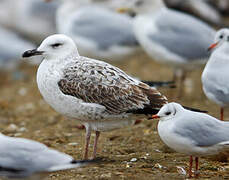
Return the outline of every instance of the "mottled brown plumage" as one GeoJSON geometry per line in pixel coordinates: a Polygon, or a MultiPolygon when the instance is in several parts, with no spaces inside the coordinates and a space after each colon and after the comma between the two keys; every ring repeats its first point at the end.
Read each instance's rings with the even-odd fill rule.
{"type": "Polygon", "coordinates": [[[64,70],[64,78],[59,81],[58,84],[60,89],[64,94],[73,96],[84,101],[88,103],[94,103],[102,105],[106,107],[106,112],[110,114],[119,114],[127,112],[137,113],[142,114],[152,114],[156,112],[166,103],[167,103],[167,99],[156,90],[156,89],[149,86],[132,78],[119,69],[110,65],[105,63],[104,62],[102,67],[97,61],[85,61],[81,62],[79,61],[65,69],[64,70]]]}

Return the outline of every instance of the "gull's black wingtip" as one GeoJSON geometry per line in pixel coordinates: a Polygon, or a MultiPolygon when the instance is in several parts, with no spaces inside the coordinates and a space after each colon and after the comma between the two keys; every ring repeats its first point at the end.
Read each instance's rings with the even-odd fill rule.
{"type": "Polygon", "coordinates": [[[191,111],[196,112],[204,113],[208,113],[208,111],[204,110],[202,110],[190,107],[184,106],[182,107],[184,108],[191,111]]]}
{"type": "Polygon", "coordinates": [[[77,160],[73,159],[71,162],[71,164],[79,164],[77,163],[85,164],[98,163],[102,161],[102,159],[100,158],[94,158],[96,159],[86,160],[77,160]]]}

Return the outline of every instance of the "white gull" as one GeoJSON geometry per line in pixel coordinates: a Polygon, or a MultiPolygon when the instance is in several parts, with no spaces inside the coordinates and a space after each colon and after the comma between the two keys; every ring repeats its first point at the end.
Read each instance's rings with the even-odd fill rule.
{"type": "Polygon", "coordinates": [[[84,166],[90,163],[90,161],[78,161],[74,160],[71,156],[49,148],[45,145],[38,142],[27,139],[10,137],[4,135],[0,133],[0,176],[11,178],[26,178],[31,176],[35,176],[40,178],[46,173],[69,169],[84,166]]]}
{"type": "Polygon", "coordinates": [[[196,165],[196,176],[198,176],[198,163],[199,157],[217,154],[229,148],[229,122],[224,122],[204,113],[195,112],[184,109],[180,104],[174,103],[170,103],[163,106],[157,115],[154,115],[153,118],[160,118],[158,126],[158,132],[160,137],[165,144],[177,152],[185,154],[190,156],[189,178],[192,176],[192,168],[193,156],[195,157],[196,165]]]}
{"type": "Polygon", "coordinates": [[[222,29],[217,32],[217,33],[215,37],[215,43],[212,44],[209,49],[215,49],[212,53],[206,65],[202,74],[202,80],[203,88],[204,92],[209,99],[220,105],[221,109],[221,118],[219,119],[223,120],[224,108],[229,106],[229,75],[228,71],[229,67],[229,52],[228,54],[229,48],[229,29],[222,29]]]}
{"type": "MultiPolygon", "coordinates": [[[[207,49],[209,45],[214,40],[215,30],[202,21],[197,19],[190,15],[173,10],[166,7],[165,6],[162,0],[130,0],[128,4],[119,9],[122,11],[134,10],[138,15],[134,18],[134,31],[137,39],[140,44],[149,56],[153,59],[161,63],[168,65],[174,69],[174,82],[178,74],[181,73],[181,87],[183,87],[183,82],[185,79],[185,75],[186,71],[196,69],[194,68],[202,67],[201,65],[205,64],[209,56],[207,49]]],[[[182,89],[180,87],[180,93],[182,89]]]]}

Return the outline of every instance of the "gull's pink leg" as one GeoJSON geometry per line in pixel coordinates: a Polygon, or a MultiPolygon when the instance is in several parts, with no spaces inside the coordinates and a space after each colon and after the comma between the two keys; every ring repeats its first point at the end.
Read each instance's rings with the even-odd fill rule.
{"type": "Polygon", "coordinates": [[[197,157],[195,157],[195,161],[196,165],[195,170],[195,177],[198,177],[199,175],[198,168],[199,170],[199,158],[197,157]]]}
{"type": "Polygon", "coordinates": [[[93,152],[93,159],[95,159],[96,155],[97,145],[100,134],[100,132],[98,131],[96,131],[96,135],[94,143],[93,152]]]}
{"type": "Polygon", "coordinates": [[[189,178],[193,177],[192,176],[192,168],[193,160],[192,156],[190,156],[190,160],[189,169],[189,178]]]}
{"type": "Polygon", "coordinates": [[[84,125],[83,125],[77,125],[76,128],[81,130],[86,128],[85,127],[84,125]]]}
{"type": "Polygon", "coordinates": [[[220,114],[221,114],[220,118],[223,122],[224,118],[224,108],[222,106],[220,109],[220,114]]]}
{"type": "Polygon", "coordinates": [[[88,149],[90,141],[91,131],[87,126],[86,129],[86,134],[85,143],[85,147],[84,158],[85,160],[88,159],[88,149]]]}
{"type": "Polygon", "coordinates": [[[142,122],[142,120],[136,120],[134,124],[135,125],[136,125],[142,122]]]}
{"type": "Polygon", "coordinates": [[[178,92],[178,98],[181,98],[183,96],[184,92],[184,83],[186,78],[186,74],[183,70],[182,72],[179,84],[178,89],[179,87],[178,92]]]}

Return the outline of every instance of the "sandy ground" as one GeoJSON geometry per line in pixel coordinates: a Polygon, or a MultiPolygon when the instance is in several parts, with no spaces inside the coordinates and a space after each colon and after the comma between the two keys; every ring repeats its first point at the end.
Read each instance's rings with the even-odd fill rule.
{"type": "MultiPolygon", "coordinates": [[[[157,121],[145,121],[132,127],[128,127],[110,132],[102,133],[99,143],[98,156],[103,159],[97,164],[88,167],[50,174],[47,179],[69,180],[72,179],[146,179],[184,179],[186,175],[182,175],[180,168],[187,170],[189,157],[174,152],[163,145],[157,133],[157,121]]],[[[24,65],[19,69],[27,76],[24,79],[15,81],[10,80],[10,74],[2,74],[0,94],[0,131],[6,135],[18,137],[23,137],[39,141],[51,147],[69,154],[73,156],[77,159],[82,159],[84,143],[84,130],[78,130],[74,121],[68,120],[53,110],[42,98],[37,88],[35,75],[37,68],[24,65]]],[[[170,80],[172,77],[172,71],[168,67],[159,65],[144,55],[140,55],[130,60],[114,64],[130,74],[146,80],[170,80]]],[[[215,104],[207,100],[203,93],[200,80],[201,73],[200,69],[192,72],[186,82],[185,95],[176,101],[185,105],[205,109],[212,115],[219,118],[219,107],[215,104]]],[[[200,158],[200,170],[201,172],[200,179],[229,179],[229,164],[224,156],[219,162],[219,158],[200,158]]],[[[172,94],[176,92],[176,89],[167,89],[164,88],[160,89],[170,100],[172,94]]],[[[226,113],[226,119],[229,118],[228,113],[226,113]]]]}

